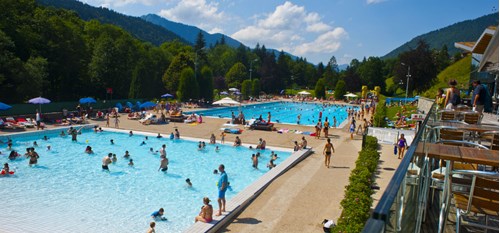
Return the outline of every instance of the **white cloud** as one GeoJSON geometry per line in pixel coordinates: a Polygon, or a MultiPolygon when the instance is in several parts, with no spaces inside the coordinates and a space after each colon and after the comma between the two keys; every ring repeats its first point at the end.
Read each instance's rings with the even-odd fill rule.
{"type": "Polygon", "coordinates": [[[172,8],[166,9],[161,10],[158,14],[170,20],[184,23],[185,24],[194,25],[204,29],[209,28],[207,31],[214,30],[219,30],[215,25],[216,25],[224,20],[228,20],[224,12],[219,10],[218,3],[214,2],[209,2],[205,0],[181,0],[176,3],[172,8]]]}
{"type": "Polygon", "coordinates": [[[334,27],[322,21],[322,17],[317,12],[307,12],[305,7],[296,5],[287,1],[284,4],[277,6],[273,12],[261,15],[255,15],[251,17],[255,19],[255,24],[247,26],[232,34],[232,37],[246,44],[251,47],[258,43],[267,47],[286,51],[299,56],[308,56],[316,57],[320,54],[332,53],[338,50],[342,45],[342,41],[348,38],[348,33],[343,27],[334,27]]]}
{"type": "Polygon", "coordinates": [[[377,4],[385,1],[387,0],[366,0],[366,3],[369,4],[377,4]]]}
{"type": "Polygon", "coordinates": [[[211,34],[220,33],[224,33],[223,29],[216,27],[213,28],[209,31],[207,32],[211,34]]]}

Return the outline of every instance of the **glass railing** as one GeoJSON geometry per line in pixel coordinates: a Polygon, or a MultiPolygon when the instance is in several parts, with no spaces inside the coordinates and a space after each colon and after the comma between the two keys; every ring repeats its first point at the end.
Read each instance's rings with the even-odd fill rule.
{"type": "Polygon", "coordinates": [[[429,184],[422,182],[428,182],[428,179],[422,179],[422,175],[421,171],[424,165],[424,158],[419,156],[415,153],[419,143],[427,141],[428,124],[436,119],[436,110],[434,104],[422,123],[421,123],[413,141],[395,172],[380,200],[366,224],[363,232],[369,233],[376,232],[420,232],[421,225],[425,210],[425,201],[421,199],[427,194],[428,189],[419,187],[428,187],[429,184]]]}

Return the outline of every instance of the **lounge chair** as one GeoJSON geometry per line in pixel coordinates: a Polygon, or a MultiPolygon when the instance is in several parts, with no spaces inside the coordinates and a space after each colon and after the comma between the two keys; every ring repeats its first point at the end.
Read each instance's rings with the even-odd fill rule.
{"type": "Polygon", "coordinates": [[[35,123],[34,125],[33,123],[28,121],[27,119],[23,118],[19,117],[21,118],[17,118],[17,120],[18,124],[23,125],[28,128],[33,128],[35,127],[35,123]]]}
{"type": "Polygon", "coordinates": [[[268,123],[257,121],[254,122],[254,123],[250,125],[250,129],[259,130],[263,130],[272,131],[274,128],[274,124],[272,123],[268,123]]]}
{"type": "Polygon", "coordinates": [[[172,122],[184,122],[184,120],[188,117],[186,117],[183,115],[173,115],[165,118],[172,122]]]}

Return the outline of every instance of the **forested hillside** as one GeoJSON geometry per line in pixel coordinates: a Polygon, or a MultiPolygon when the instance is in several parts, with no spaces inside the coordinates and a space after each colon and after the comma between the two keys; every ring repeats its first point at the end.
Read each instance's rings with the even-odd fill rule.
{"type": "Polygon", "coordinates": [[[72,10],[76,12],[80,18],[87,21],[95,19],[102,23],[113,24],[124,29],[140,40],[147,41],[155,45],[159,45],[164,42],[171,41],[176,39],[186,43],[189,43],[174,33],[162,27],[152,23],[150,23],[138,17],[124,15],[108,9],[95,7],[89,5],[75,0],[38,0],[36,1],[43,5],[72,10]]]}
{"type": "Polygon", "coordinates": [[[396,57],[401,53],[417,47],[418,41],[423,40],[427,42],[431,49],[440,49],[446,44],[449,54],[453,55],[460,51],[454,47],[454,42],[469,41],[476,41],[485,29],[489,26],[493,26],[498,25],[498,12],[487,15],[471,20],[467,20],[460,22],[454,24],[416,37],[385,55],[381,59],[394,58],[396,57]]]}

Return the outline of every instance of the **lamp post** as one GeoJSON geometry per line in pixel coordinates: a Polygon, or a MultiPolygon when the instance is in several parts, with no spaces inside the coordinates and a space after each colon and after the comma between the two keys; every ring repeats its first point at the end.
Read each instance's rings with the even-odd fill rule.
{"type": "Polygon", "coordinates": [[[255,62],[259,60],[257,58],[255,59],[250,61],[250,70],[249,68],[250,76],[250,81],[252,81],[252,70],[253,72],[252,68],[252,64],[255,60],[255,62]]]}
{"type": "Polygon", "coordinates": [[[205,49],[205,47],[203,47],[195,51],[195,61],[194,68],[195,78],[197,81],[197,64],[198,66],[197,62],[198,52],[205,49]]]}
{"type": "Polygon", "coordinates": [[[404,63],[401,63],[401,65],[406,66],[408,67],[407,71],[407,73],[406,78],[407,76],[406,89],[405,102],[406,104],[408,96],[408,92],[409,78],[411,77],[410,72],[410,68],[409,64],[408,66],[404,63]]]}

